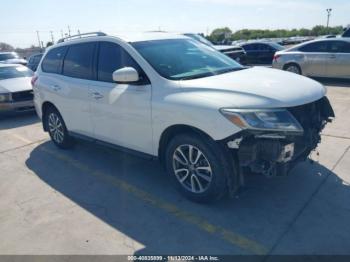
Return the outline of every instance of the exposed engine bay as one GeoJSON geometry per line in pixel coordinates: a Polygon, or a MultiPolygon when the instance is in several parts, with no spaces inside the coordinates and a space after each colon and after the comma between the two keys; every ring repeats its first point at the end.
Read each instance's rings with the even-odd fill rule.
{"type": "Polygon", "coordinates": [[[287,109],[299,123],[303,129],[302,133],[295,134],[292,132],[275,132],[252,130],[246,129],[224,141],[229,149],[237,153],[238,162],[241,170],[251,171],[250,172],[263,174],[268,177],[275,176],[286,176],[296,163],[306,160],[312,151],[316,149],[321,140],[321,132],[329,121],[330,123],[335,116],[327,96],[321,99],[311,103],[295,107],[287,108],[287,109]]]}

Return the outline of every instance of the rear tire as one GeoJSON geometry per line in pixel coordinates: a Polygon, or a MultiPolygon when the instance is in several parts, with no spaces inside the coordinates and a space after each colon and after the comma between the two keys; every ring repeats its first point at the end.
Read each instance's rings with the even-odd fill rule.
{"type": "Polygon", "coordinates": [[[285,65],[283,69],[286,71],[300,75],[302,74],[302,72],[300,66],[294,63],[289,64],[285,65]]]}
{"type": "Polygon", "coordinates": [[[58,148],[63,149],[67,149],[72,147],[73,145],[73,140],[69,135],[64,121],[58,110],[52,107],[47,110],[47,111],[45,115],[45,124],[46,126],[51,139],[58,148]]]}
{"type": "Polygon", "coordinates": [[[197,202],[211,202],[221,198],[228,192],[227,180],[230,173],[230,169],[227,161],[229,161],[220,147],[215,141],[208,139],[202,139],[199,135],[191,134],[181,134],[174,137],[167,146],[165,153],[166,168],[168,173],[171,177],[178,190],[186,197],[191,200],[197,202]]]}

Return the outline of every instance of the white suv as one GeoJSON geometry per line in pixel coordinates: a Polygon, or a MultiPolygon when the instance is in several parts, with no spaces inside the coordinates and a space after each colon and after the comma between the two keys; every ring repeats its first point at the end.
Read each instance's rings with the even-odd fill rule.
{"type": "Polygon", "coordinates": [[[234,193],[243,182],[243,174],[259,173],[269,176],[285,175],[298,162],[306,159],[319,142],[321,129],[335,116],[326,96],[326,89],[317,82],[288,72],[258,67],[246,68],[219,52],[199,42],[183,36],[160,33],[147,33],[124,38],[110,37],[100,32],[62,40],[46,52],[33,79],[36,111],[43,122],[44,131],[48,131],[54,143],[61,148],[71,147],[73,138],[84,138],[161,160],[174,183],[189,198],[196,201],[216,200],[227,193],[234,193]]]}

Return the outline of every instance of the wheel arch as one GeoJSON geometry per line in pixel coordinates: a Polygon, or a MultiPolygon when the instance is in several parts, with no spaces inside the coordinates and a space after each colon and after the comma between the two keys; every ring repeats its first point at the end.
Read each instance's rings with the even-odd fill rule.
{"type": "Polygon", "coordinates": [[[283,65],[282,69],[285,70],[287,69],[287,67],[292,65],[297,66],[300,71],[300,74],[303,75],[303,72],[299,63],[292,61],[294,62],[288,62],[283,65]]]}
{"type": "Polygon", "coordinates": [[[52,108],[58,111],[59,113],[59,111],[55,105],[51,102],[49,101],[45,101],[42,105],[42,109],[41,107],[42,112],[42,116],[43,122],[42,120],[43,126],[43,128],[47,133],[48,129],[46,121],[44,121],[46,114],[49,108],[52,108]]]}
{"type": "Polygon", "coordinates": [[[177,124],[168,127],[163,131],[161,135],[159,140],[158,151],[158,158],[162,164],[163,162],[164,164],[164,156],[167,144],[168,144],[175,135],[187,133],[185,134],[194,134],[199,136],[205,139],[209,139],[214,140],[212,137],[205,132],[195,127],[189,125],[181,124],[177,124]]]}

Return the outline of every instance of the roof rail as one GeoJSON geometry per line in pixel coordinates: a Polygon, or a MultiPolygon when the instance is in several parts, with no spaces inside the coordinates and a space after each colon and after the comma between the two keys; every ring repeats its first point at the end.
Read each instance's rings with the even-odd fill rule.
{"type": "Polygon", "coordinates": [[[86,33],[74,35],[59,39],[57,42],[57,43],[61,43],[66,41],[75,39],[84,37],[101,36],[107,36],[107,34],[102,32],[88,32],[90,33],[86,33]]]}

